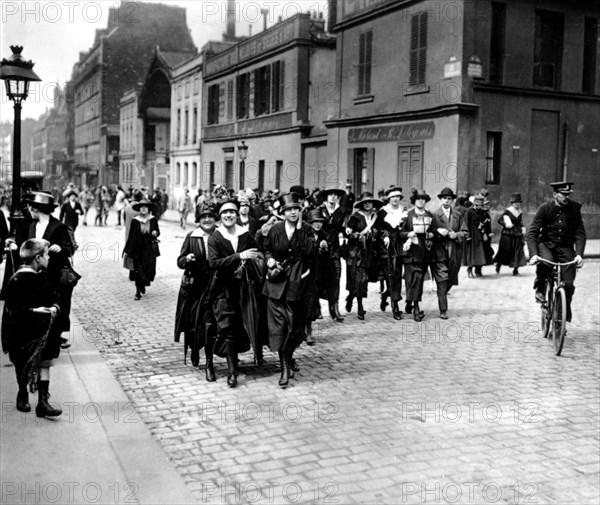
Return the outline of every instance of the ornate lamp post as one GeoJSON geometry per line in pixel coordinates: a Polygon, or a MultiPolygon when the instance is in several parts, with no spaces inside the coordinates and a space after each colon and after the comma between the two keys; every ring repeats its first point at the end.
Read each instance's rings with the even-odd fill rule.
{"type": "Polygon", "coordinates": [[[21,55],[23,46],[10,46],[13,53],[8,59],[4,58],[0,63],[0,79],[5,81],[7,97],[14,102],[13,160],[12,175],[12,199],[10,212],[11,232],[15,237],[18,245],[22,243],[26,237],[22,234],[26,233],[26,220],[23,215],[21,205],[21,103],[28,97],[29,83],[33,81],[42,81],[32,70],[34,64],[31,60],[27,61],[21,55]]]}
{"type": "Polygon", "coordinates": [[[245,161],[247,157],[248,147],[242,139],[240,146],[238,144],[238,153],[240,161],[240,189],[244,189],[245,175],[245,161]]]}

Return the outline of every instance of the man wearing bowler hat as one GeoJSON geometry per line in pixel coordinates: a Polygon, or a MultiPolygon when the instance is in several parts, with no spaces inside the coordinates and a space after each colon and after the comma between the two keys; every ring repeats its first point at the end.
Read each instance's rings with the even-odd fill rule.
{"type": "MultiPolygon", "coordinates": [[[[540,303],[544,301],[544,282],[552,272],[552,266],[540,262],[540,258],[559,263],[569,262],[575,260],[577,268],[583,265],[583,257],[586,241],[586,234],[581,214],[581,204],[570,199],[573,182],[562,181],[549,184],[553,189],[553,195],[554,201],[544,203],[538,209],[533,221],[528,230],[526,239],[531,257],[531,263],[537,264],[536,279],[534,285],[536,300],[540,303]]],[[[571,301],[575,289],[574,282],[576,271],[575,265],[570,265],[562,268],[562,278],[565,284],[565,291],[567,303],[567,321],[571,322],[571,301]]]]}
{"type": "Polygon", "coordinates": [[[462,230],[463,219],[463,215],[452,207],[452,202],[456,197],[452,189],[445,187],[437,196],[441,203],[439,208],[434,213],[435,226],[440,237],[435,246],[437,256],[446,256],[448,265],[448,275],[447,288],[446,292],[449,292],[452,286],[458,285],[458,275],[460,270],[462,259],[462,244],[465,239],[466,232],[462,230]]]}

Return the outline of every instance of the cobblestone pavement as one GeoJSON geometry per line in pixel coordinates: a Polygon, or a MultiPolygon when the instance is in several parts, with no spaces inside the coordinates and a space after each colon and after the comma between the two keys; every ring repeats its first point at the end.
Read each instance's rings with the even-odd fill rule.
{"type": "Polygon", "coordinates": [[[251,354],[241,356],[239,387],[227,388],[225,360],[217,359],[217,383],[206,383],[203,369],[183,363],[183,344],[173,343],[173,322],[180,275],[175,261],[185,234],[175,223],[161,222],[162,238],[157,278],[141,301],[133,301],[134,288],[120,262],[124,229],[81,227],[76,232],[81,245],[74,266],[84,277],[74,292],[73,311],[83,326],[72,330],[74,350],[79,338],[93,339],[131,401],[188,484],[199,503],[578,503],[599,503],[599,477],[599,262],[589,260],[577,276],[574,313],[561,358],[538,333],[539,310],[532,297],[533,267],[525,267],[519,279],[506,269],[498,276],[487,266],[482,279],[467,279],[463,268],[460,283],[450,298],[450,320],[439,320],[435,296],[428,281],[423,308],[427,316],[420,324],[408,319],[398,322],[379,310],[378,286],[372,285],[365,322],[359,321],[353,311],[342,324],[333,324],[328,317],[318,322],[316,345],[298,350],[299,372],[285,391],[277,386],[279,374],[276,356],[266,352],[267,364],[254,367],[251,354]],[[113,344],[117,332],[124,344],[113,344]]]}

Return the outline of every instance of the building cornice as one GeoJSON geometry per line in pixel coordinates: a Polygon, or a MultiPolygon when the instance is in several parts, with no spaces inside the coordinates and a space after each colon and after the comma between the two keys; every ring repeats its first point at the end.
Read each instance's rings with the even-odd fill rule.
{"type": "Polygon", "coordinates": [[[332,26],[332,31],[335,33],[340,32],[353,26],[366,22],[395,10],[402,9],[421,2],[423,0],[374,0],[381,2],[381,5],[369,8],[368,7],[357,11],[356,14],[352,15],[332,26]]]}
{"type": "Polygon", "coordinates": [[[389,113],[385,114],[377,114],[366,116],[357,116],[348,118],[334,119],[323,121],[324,125],[328,128],[356,126],[371,124],[390,123],[411,120],[434,118],[460,114],[469,115],[474,115],[479,108],[479,104],[467,103],[460,103],[456,104],[445,105],[429,109],[389,113]]]}
{"type": "Polygon", "coordinates": [[[236,142],[242,140],[246,140],[250,138],[265,137],[293,133],[308,134],[313,127],[313,125],[300,125],[292,127],[276,130],[241,135],[240,133],[233,136],[227,136],[211,138],[202,138],[202,143],[228,142],[236,142]]]}
{"type": "Polygon", "coordinates": [[[537,88],[528,88],[502,85],[498,84],[479,82],[481,83],[474,82],[473,87],[473,91],[483,92],[504,94],[535,97],[540,98],[546,98],[566,100],[588,101],[595,102],[600,102],[600,96],[581,93],[568,92],[545,89],[537,88]]]}

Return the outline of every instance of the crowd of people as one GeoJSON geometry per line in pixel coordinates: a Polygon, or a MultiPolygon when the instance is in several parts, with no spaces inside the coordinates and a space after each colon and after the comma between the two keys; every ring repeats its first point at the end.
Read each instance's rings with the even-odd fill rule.
{"type": "MultiPolygon", "coordinates": [[[[459,283],[460,266],[465,264],[469,278],[483,277],[482,266],[495,264],[496,273],[508,265],[516,277],[526,261],[526,246],[534,264],[541,258],[582,265],[586,237],[579,204],[571,200],[572,182],[553,183],[553,201],[540,206],[528,231],[523,224],[521,195],[516,192],[497,222],[502,230],[496,254],[493,249],[489,194],[485,189],[472,196],[445,188],[436,196],[440,204],[434,212],[427,208],[433,197],[423,189],[411,188],[405,206],[403,188],[393,185],[377,196],[365,191],[357,199],[349,187],[309,191],[298,184],[282,195],[276,189],[262,194],[253,189],[234,191],[218,184],[192,198],[187,190],[177,203],[182,229],[186,227],[188,214],[193,211],[197,227],[187,234],[176,262],[183,273],[177,299],[174,338],[178,343],[183,335],[185,361],[189,350],[193,366],[200,366],[200,352],[204,348],[206,381],[216,382],[214,355],[227,360],[227,385],[237,386],[239,354],[253,349],[255,365],[263,363],[263,347],[278,353],[281,373],[277,384],[285,388],[298,369],[294,354],[301,344],[313,345],[312,324],[322,317],[320,300],[326,300],[331,318],[337,323],[345,321],[339,307],[344,260],[346,264],[344,311],[351,314],[355,301],[357,318],[365,321],[369,282],[379,286],[380,310],[385,312],[391,301],[391,317],[398,321],[409,315],[417,322],[423,321],[424,282],[429,275],[435,283],[439,318],[448,319],[448,293],[459,283]]],[[[49,366],[68,343],[61,334],[69,329],[69,316],[73,286],[62,278],[77,247],[74,234],[81,216],[85,226],[88,207],[95,201],[98,227],[106,224],[103,189],[78,191],[70,185],[62,194],[63,204],[58,204],[52,195],[41,191],[25,194],[23,199],[31,221],[27,240],[18,248],[14,237],[5,237],[13,269],[7,269],[2,332],[3,348],[15,365],[18,385],[17,410],[30,411],[27,387],[39,391],[38,417],[55,417],[62,412],[48,404],[49,366]],[[61,206],[59,219],[51,214],[61,206]]],[[[135,286],[135,300],[140,301],[155,278],[160,236],[159,219],[165,209],[165,198],[158,190],[150,197],[141,190],[124,191],[118,186],[114,201],[119,225],[125,225],[123,264],[135,286]]],[[[572,265],[563,269],[567,298],[567,318],[570,322],[576,268],[572,265]]],[[[544,281],[551,272],[546,265],[538,264],[535,284],[536,300],[542,302],[544,281]]]]}

